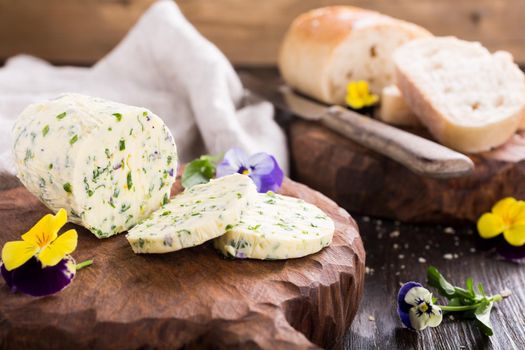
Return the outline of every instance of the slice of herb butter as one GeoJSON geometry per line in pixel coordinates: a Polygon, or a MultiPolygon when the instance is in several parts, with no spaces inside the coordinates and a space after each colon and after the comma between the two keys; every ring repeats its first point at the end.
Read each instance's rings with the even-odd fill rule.
{"type": "Polygon", "coordinates": [[[246,175],[235,174],[212,180],[208,183],[193,186],[175,197],[160,209],[154,212],[152,216],[130,230],[126,236],[132,248],[135,253],[164,253],[176,251],[181,249],[198,245],[224,234],[227,228],[238,224],[242,213],[246,208],[247,204],[258,195],[254,182],[246,175]]]}
{"type": "Polygon", "coordinates": [[[15,124],[13,150],[18,176],[26,187],[54,212],[63,207],[68,211],[69,220],[86,227],[100,239],[127,230],[159,208],[169,196],[170,190],[175,180],[177,164],[177,153],[173,137],[161,119],[146,109],[77,94],[66,94],[52,100],[28,106],[20,115],[15,124]]]}
{"type": "Polygon", "coordinates": [[[319,251],[331,243],[335,227],[333,221],[319,208],[300,199],[289,197],[269,192],[265,194],[258,194],[256,198],[243,213],[240,223],[227,228],[227,233],[214,240],[214,246],[226,256],[240,258],[267,259],[285,259],[302,257],[319,251]]]}

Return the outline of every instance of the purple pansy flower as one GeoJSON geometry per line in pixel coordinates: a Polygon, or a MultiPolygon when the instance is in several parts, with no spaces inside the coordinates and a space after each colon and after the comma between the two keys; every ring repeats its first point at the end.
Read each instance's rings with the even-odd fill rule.
{"type": "Polygon", "coordinates": [[[275,158],[271,155],[261,152],[249,156],[243,151],[237,148],[233,148],[226,153],[222,162],[217,167],[216,176],[221,177],[237,173],[248,175],[253,180],[256,185],[258,192],[263,193],[270,191],[276,192],[281,186],[283,181],[284,175],[275,158]]]}
{"type": "Polygon", "coordinates": [[[1,273],[9,288],[14,292],[21,292],[32,296],[39,297],[56,293],[67,287],[71,282],[75,276],[76,272],[76,266],[75,259],[68,255],[54,266],[42,267],[42,263],[35,257],[33,257],[21,266],[8,272],[3,263],[0,267],[1,273]]]}
{"type": "Polygon", "coordinates": [[[441,308],[433,304],[432,298],[432,294],[418,282],[407,282],[400,288],[397,299],[398,303],[398,307],[397,312],[402,322],[407,328],[417,330],[422,330],[428,327],[437,327],[441,322],[443,317],[441,308]]]}

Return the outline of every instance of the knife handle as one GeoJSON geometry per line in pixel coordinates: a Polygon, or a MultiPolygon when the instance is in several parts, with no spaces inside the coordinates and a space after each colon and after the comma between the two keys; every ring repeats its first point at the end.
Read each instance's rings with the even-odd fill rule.
{"type": "Polygon", "coordinates": [[[469,157],[426,139],[359,114],[339,106],[332,106],[320,122],[327,127],[360,144],[392,159],[402,164],[414,172],[425,176],[439,178],[449,178],[462,176],[471,173],[474,169],[474,164],[469,157]]]}

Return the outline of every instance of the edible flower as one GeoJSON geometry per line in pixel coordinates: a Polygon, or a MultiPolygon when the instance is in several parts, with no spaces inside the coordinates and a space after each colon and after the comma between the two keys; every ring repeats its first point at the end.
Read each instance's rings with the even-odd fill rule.
{"type": "Polygon", "coordinates": [[[345,100],[348,106],[356,110],[375,105],[379,101],[379,97],[377,95],[370,93],[368,82],[361,80],[359,81],[352,81],[347,84],[347,94],[345,100]]]}
{"type": "Polygon", "coordinates": [[[400,289],[398,295],[398,314],[403,324],[409,329],[422,330],[428,327],[437,327],[442,321],[443,316],[441,308],[433,304],[431,293],[419,283],[415,282],[406,282],[400,289]]]}
{"type": "Polygon", "coordinates": [[[490,239],[498,237],[502,234],[503,240],[500,239],[497,249],[503,256],[511,260],[515,260],[525,257],[525,202],[516,200],[515,198],[509,197],[497,202],[493,207],[490,213],[486,213],[481,216],[477,223],[477,227],[480,237],[484,239],[490,239]]]}
{"type": "Polygon", "coordinates": [[[422,330],[428,327],[436,327],[440,325],[443,319],[443,313],[454,313],[456,319],[463,319],[474,320],[476,325],[485,335],[489,336],[493,335],[492,325],[490,319],[490,314],[493,304],[502,300],[506,297],[510,296],[511,292],[507,291],[491,296],[487,296],[481,283],[477,285],[478,291],[475,291],[473,279],[469,277],[466,281],[466,288],[455,286],[448,282],[442,274],[434,267],[430,266],[427,270],[427,277],[429,285],[437,289],[438,293],[449,301],[448,305],[438,305],[434,303],[438,300],[433,298],[431,292],[418,282],[411,281],[402,285],[397,295],[398,314],[404,326],[410,329],[417,330],[422,330]]]}
{"type": "Polygon", "coordinates": [[[253,180],[256,185],[258,192],[263,193],[270,191],[276,192],[281,186],[283,181],[284,175],[276,160],[273,156],[263,152],[257,153],[249,156],[242,150],[237,148],[233,148],[226,153],[222,162],[217,167],[216,177],[221,177],[237,173],[247,175],[253,180]]]}
{"type": "Polygon", "coordinates": [[[76,230],[70,229],[58,237],[58,232],[67,221],[67,212],[61,208],[56,215],[48,214],[41,219],[27,232],[21,236],[22,240],[7,242],[2,249],[0,271],[8,286],[14,291],[19,291],[34,296],[43,296],[55,293],[65,288],[73,279],[77,270],[91,264],[90,260],[77,265],[74,259],[69,255],[76,249],[78,236],[76,230]]]}

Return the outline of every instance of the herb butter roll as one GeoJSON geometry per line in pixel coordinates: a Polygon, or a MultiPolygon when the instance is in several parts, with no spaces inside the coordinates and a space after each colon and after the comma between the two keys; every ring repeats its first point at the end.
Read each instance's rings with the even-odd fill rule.
{"type": "Polygon", "coordinates": [[[105,238],[129,229],[168,201],[171,187],[175,180],[177,164],[177,154],[173,136],[160,118],[145,108],[136,107],[78,94],[66,94],[52,100],[30,105],[21,113],[15,123],[13,151],[18,177],[28,190],[35,195],[53,211],[65,208],[71,221],[87,228],[99,238],[105,238]]]}
{"type": "Polygon", "coordinates": [[[318,252],[331,243],[335,229],[334,222],[319,208],[300,199],[276,194],[272,192],[260,193],[243,212],[239,224],[227,227],[227,233],[214,240],[215,247],[225,255],[230,257],[241,258],[266,259],[280,259],[297,258],[318,252]]]}

